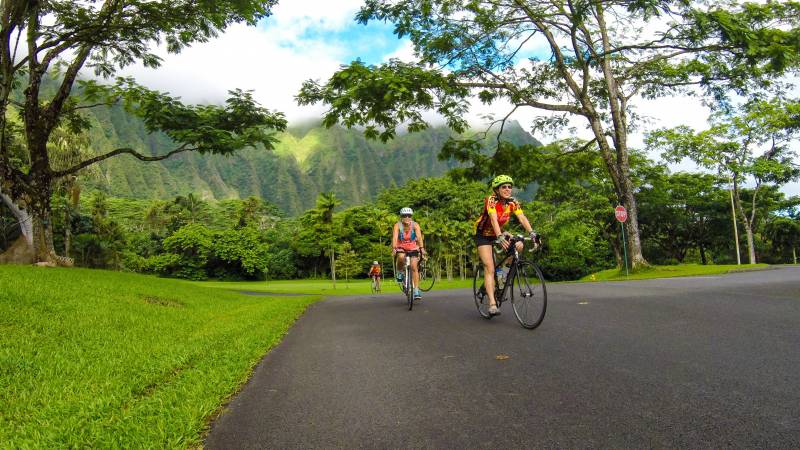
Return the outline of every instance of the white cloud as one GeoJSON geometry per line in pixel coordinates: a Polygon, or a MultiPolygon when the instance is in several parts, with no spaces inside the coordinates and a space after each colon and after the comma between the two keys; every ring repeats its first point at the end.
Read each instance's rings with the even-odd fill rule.
{"type": "Polygon", "coordinates": [[[349,49],[341,43],[327,41],[315,34],[324,31],[340,31],[351,25],[362,0],[339,0],[332,2],[310,0],[281,2],[274,10],[274,14],[256,27],[233,25],[217,38],[206,43],[196,44],[176,55],[168,54],[163,48],[158,52],[165,61],[157,70],[136,66],[125,69],[124,74],[133,76],[141,83],[151,88],[171,93],[190,103],[218,103],[226,98],[228,90],[237,88],[254,90],[254,96],[265,107],[286,113],[290,121],[310,117],[319,117],[325,108],[321,106],[299,107],[293,99],[305,79],[326,79],[339,67],[349,49]]]}

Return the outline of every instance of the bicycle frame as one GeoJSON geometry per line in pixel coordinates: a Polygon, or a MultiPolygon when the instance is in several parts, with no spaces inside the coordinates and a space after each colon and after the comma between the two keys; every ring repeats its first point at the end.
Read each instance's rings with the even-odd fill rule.
{"type": "Polygon", "coordinates": [[[508,258],[508,256],[512,256],[513,259],[509,265],[509,271],[505,278],[505,281],[502,289],[498,291],[497,286],[497,279],[496,274],[494,274],[495,278],[495,300],[499,308],[506,296],[507,291],[510,287],[513,288],[513,282],[516,276],[519,259],[520,259],[519,252],[516,247],[516,242],[522,242],[525,238],[517,237],[512,237],[508,251],[504,257],[499,261],[502,261],[508,258]]]}
{"type": "Polygon", "coordinates": [[[417,255],[413,256],[409,256],[409,252],[404,252],[404,279],[403,283],[400,283],[402,292],[406,293],[408,289],[413,289],[413,279],[412,281],[413,274],[411,266],[411,259],[415,257],[421,259],[421,255],[417,249],[417,255]]]}

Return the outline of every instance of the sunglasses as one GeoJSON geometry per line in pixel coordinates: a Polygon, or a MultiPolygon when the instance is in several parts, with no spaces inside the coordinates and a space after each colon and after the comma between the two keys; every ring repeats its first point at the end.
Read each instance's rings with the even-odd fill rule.
{"type": "Polygon", "coordinates": [[[413,216],[410,214],[401,214],[401,218],[410,218],[413,216]]]}
{"type": "Polygon", "coordinates": [[[511,189],[514,187],[511,185],[503,185],[499,186],[499,189],[511,189]]]}

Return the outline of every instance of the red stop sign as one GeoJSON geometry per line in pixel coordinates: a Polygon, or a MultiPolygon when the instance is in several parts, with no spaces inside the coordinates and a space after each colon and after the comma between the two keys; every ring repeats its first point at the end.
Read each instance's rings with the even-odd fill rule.
{"type": "Polygon", "coordinates": [[[625,207],[621,205],[618,205],[615,209],[615,215],[616,219],[620,222],[624,222],[626,221],[628,216],[625,207]]]}

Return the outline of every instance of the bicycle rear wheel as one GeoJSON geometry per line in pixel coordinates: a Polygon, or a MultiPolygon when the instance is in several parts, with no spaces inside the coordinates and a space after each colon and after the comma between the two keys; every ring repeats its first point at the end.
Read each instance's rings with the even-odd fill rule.
{"type": "Polygon", "coordinates": [[[489,301],[484,284],[484,271],[482,265],[476,269],[473,281],[473,294],[477,310],[481,316],[487,319],[491,319],[492,315],[488,313],[489,305],[489,301]]]}
{"type": "Polygon", "coordinates": [[[431,290],[435,282],[433,269],[438,266],[438,261],[429,256],[426,258],[420,258],[418,263],[419,277],[419,287],[423,292],[427,292],[431,290]]]}
{"type": "Polygon", "coordinates": [[[547,301],[547,295],[544,277],[539,267],[528,261],[520,261],[517,267],[517,271],[512,288],[511,297],[513,309],[517,319],[522,326],[528,329],[533,329],[539,326],[542,322],[546,313],[547,301]]]}

